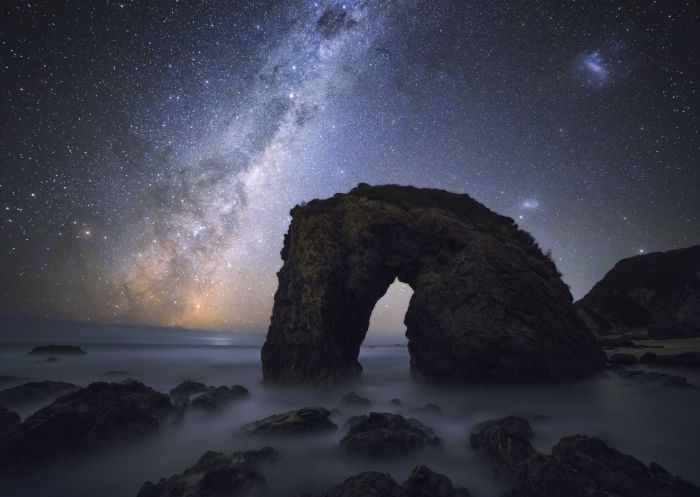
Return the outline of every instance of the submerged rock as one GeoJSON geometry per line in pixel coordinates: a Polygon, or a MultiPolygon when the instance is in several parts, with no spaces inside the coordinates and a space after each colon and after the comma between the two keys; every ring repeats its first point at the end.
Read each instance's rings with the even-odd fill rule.
{"type": "Polygon", "coordinates": [[[674,354],[658,354],[651,352],[647,352],[640,357],[639,362],[641,364],[653,364],[685,368],[695,368],[700,367],[700,352],[693,351],[695,352],[686,352],[674,354]]]}
{"type": "Polygon", "coordinates": [[[257,421],[247,424],[241,428],[241,432],[252,435],[277,436],[302,435],[320,433],[337,430],[337,425],[330,420],[331,412],[325,408],[317,407],[308,407],[300,409],[273,415],[257,421]]]}
{"type": "Polygon", "coordinates": [[[642,255],[621,260],[576,305],[591,329],[598,334],[630,334],[641,337],[658,338],[682,338],[700,336],[700,244],[689,248],[642,255]]]}
{"type": "Polygon", "coordinates": [[[204,392],[194,397],[190,402],[190,407],[198,409],[213,411],[222,409],[233,402],[249,396],[250,394],[246,388],[240,385],[235,385],[231,387],[224,386],[214,387],[210,387],[204,392]]]}
{"type": "Polygon", "coordinates": [[[240,385],[214,387],[190,380],[186,380],[170,390],[169,395],[172,402],[178,408],[182,409],[188,406],[197,409],[212,411],[219,410],[233,402],[249,396],[250,394],[247,388],[240,385]]]}
{"type": "Polygon", "coordinates": [[[164,417],[173,410],[167,396],[135,381],[127,381],[120,383],[110,383],[98,382],[58,398],[52,403],[28,417],[11,436],[0,439],[0,466],[22,466],[48,462],[56,462],[75,456],[83,456],[117,443],[144,436],[158,430],[164,417]]]}
{"type": "Polygon", "coordinates": [[[369,399],[360,396],[353,392],[348,392],[341,400],[341,404],[346,406],[365,407],[371,405],[371,401],[369,399]]]}
{"type": "Polygon", "coordinates": [[[381,459],[392,459],[410,456],[423,449],[440,446],[440,440],[432,430],[416,419],[407,419],[397,414],[372,412],[368,415],[359,416],[349,419],[349,431],[341,441],[341,446],[351,455],[381,459]]]}
{"type": "Polygon", "coordinates": [[[512,489],[504,495],[513,497],[700,497],[700,488],[678,477],[672,476],[656,463],[646,466],[635,458],[611,448],[599,439],[580,435],[562,438],[552,450],[552,455],[547,456],[537,452],[530,443],[533,433],[529,423],[524,418],[510,417],[482,423],[470,437],[471,446],[495,471],[498,476],[508,482],[512,489]]]}
{"type": "Polygon", "coordinates": [[[11,406],[16,406],[24,404],[32,404],[42,402],[77,390],[81,387],[70,383],[45,380],[43,381],[29,382],[0,391],[0,405],[11,406]]]}
{"type": "Polygon", "coordinates": [[[406,481],[400,486],[389,474],[370,471],[361,473],[351,477],[335,487],[308,497],[363,497],[367,496],[380,497],[469,497],[470,493],[464,488],[455,488],[449,479],[444,475],[435,472],[425,466],[417,466],[413,470],[406,481]]]}
{"type": "Polygon", "coordinates": [[[78,346],[68,345],[47,345],[43,346],[36,346],[26,354],[43,354],[47,355],[68,354],[87,354],[82,348],[78,346]]]}
{"type": "Polygon", "coordinates": [[[141,488],[137,497],[253,497],[265,494],[266,486],[265,479],[259,472],[258,467],[264,463],[273,461],[277,456],[276,451],[270,447],[254,451],[238,452],[228,455],[218,452],[209,451],[202,456],[199,461],[182,473],[173,476],[167,479],[162,479],[157,483],[146,482],[141,488]]]}
{"type": "Polygon", "coordinates": [[[479,383],[568,380],[593,375],[604,368],[605,358],[597,342],[576,313],[569,290],[562,281],[554,263],[543,254],[531,236],[518,228],[512,219],[494,213],[468,196],[439,190],[387,185],[374,187],[362,184],[347,193],[295,207],[281,254],[283,260],[269,331],[262,351],[263,377],[266,382],[332,384],[358,375],[361,371],[358,355],[374,305],[396,278],[412,287],[414,291],[405,319],[412,369],[430,379],[463,383],[479,383]]]}
{"type": "Polygon", "coordinates": [[[664,386],[683,387],[694,387],[694,385],[688,383],[687,378],[664,373],[652,372],[636,369],[631,370],[622,368],[616,371],[621,378],[633,380],[640,383],[658,383],[664,386]]]}

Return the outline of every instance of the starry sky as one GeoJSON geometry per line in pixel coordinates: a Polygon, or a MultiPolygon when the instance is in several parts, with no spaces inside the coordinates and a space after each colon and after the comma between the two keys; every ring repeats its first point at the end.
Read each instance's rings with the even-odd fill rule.
{"type": "MultiPolygon", "coordinates": [[[[512,217],[550,251],[576,299],[581,297],[619,258],[700,243],[699,27],[700,9],[694,2],[317,1],[123,1],[3,2],[0,11],[0,90],[0,315],[264,332],[269,322],[283,236],[290,221],[289,210],[299,202],[349,190],[359,182],[412,184],[467,193],[496,211],[512,217]]],[[[379,329],[400,326],[411,290],[397,283],[379,303],[373,326],[379,329]]]]}

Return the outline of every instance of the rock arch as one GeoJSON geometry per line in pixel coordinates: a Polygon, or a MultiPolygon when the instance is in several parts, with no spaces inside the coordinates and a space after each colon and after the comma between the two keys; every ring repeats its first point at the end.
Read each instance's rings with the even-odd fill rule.
{"type": "Polygon", "coordinates": [[[330,384],[359,375],[362,369],[357,359],[373,307],[396,277],[414,290],[405,319],[412,368],[429,379],[471,383],[565,380],[587,376],[601,369],[605,359],[593,335],[588,331],[572,307],[572,298],[552,261],[543,255],[531,236],[518,228],[512,219],[494,213],[470,197],[439,190],[390,185],[376,186],[361,184],[348,193],[298,206],[291,211],[292,221],[281,253],[284,264],[279,273],[271,323],[262,351],[263,379],[271,382],[330,384]]]}

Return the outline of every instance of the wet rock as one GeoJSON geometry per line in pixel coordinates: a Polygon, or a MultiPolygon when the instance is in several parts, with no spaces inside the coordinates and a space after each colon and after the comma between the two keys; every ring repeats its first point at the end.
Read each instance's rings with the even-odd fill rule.
{"type": "Polygon", "coordinates": [[[470,497],[469,491],[464,488],[455,488],[447,476],[433,471],[426,466],[422,465],[414,468],[406,481],[402,486],[406,497],[470,497]]]}
{"type": "Polygon", "coordinates": [[[667,366],[686,368],[695,368],[700,367],[700,352],[686,352],[675,354],[658,354],[651,352],[647,352],[640,357],[639,362],[641,364],[653,364],[667,366]]]}
{"type": "Polygon", "coordinates": [[[212,411],[219,410],[227,406],[237,400],[248,397],[250,394],[246,388],[240,385],[235,385],[231,387],[224,386],[216,387],[210,387],[204,392],[194,397],[190,402],[190,407],[205,410],[212,411]]]}
{"type": "Polygon", "coordinates": [[[218,452],[209,451],[202,456],[199,461],[182,473],[173,476],[167,479],[162,479],[157,483],[146,482],[139,491],[138,497],[251,497],[265,494],[266,488],[265,479],[259,472],[259,465],[273,461],[277,456],[276,450],[269,448],[253,451],[239,452],[228,455],[218,452]]]}
{"type": "Polygon", "coordinates": [[[488,422],[479,426],[469,439],[476,452],[513,488],[504,495],[511,497],[681,497],[700,496],[700,488],[669,474],[656,463],[648,467],[633,457],[622,453],[608,446],[601,440],[581,435],[562,438],[552,450],[552,456],[547,456],[535,451],[530,442],[532,431],[527,420],[510,417],[488,422]]]}
{"type": "Polygon", "coordinates": [[[147,435],[158,430],[164,418],[173,409],[167,396],[135,381],[128,381],[120,383],[97,382],[74,392],[61,396],[52,403],[28,417],[11,436],[0,439],[0,466],[27,466],[48,462],[55,462],[76,456],[83,456],[115,444],[147,435]]]}
{"type": "Polygon", "coordinates": [[[469,497],[469,492],[463,488],[455,489],[450,480],[444,475],[435,472],[425,466],[417,466],[411,473],[407,481],[400,485],[388,474],[370,471],[361,473],[347,479],[339,485],[320,493],[305,497],[429,497],[469,497]]]}
{"type": "Polygon", "coordinates": [[[637,364],[638,360],[636,356],[632,354],[626,353],[616,353],[609,355],[608,360],[609,364],[633,365],[637,364]]]}
{"type": "Polygon", "coordinates": [[[337,425],[330,420],[331,412],[325,408],[317,407],[307,407],[300,409],[291,411],[270,416],[261,420],[250,423],[241,428],[241,432],[252,435],[275,436],[281,435],[284,436],[303,435],[327,432],[337,430],[337,425]]]}
{"type": "Polygon", "coordinates": [[[30,382],[0,391],[0,405],[11,406],[16,406],[44,402],[59,396],[78,390],[80,387],[70,383],[45,380],[44,381],[30,382]]]}
{"type": "Polygon", "coordinates": [[[389,404],[395,406],[400,406],[401,404],[401,403],[400,399],[396,398],[394,398],[390,400],[389,404]]]}
{"type": "Polygon", "coordinates": [[[81,355],[86,353],[82,348],[78,346],[68,345],[47,345],[43,346],[36,346],[26,354],[41,354],[50,355],[67,354],[65,355],[76,354],[81,355]]]}
{"type": "Polygon", "coordinates": [[[369,399],[360,396],[353,392],[348,392],[341,400],[341,404],[347,406],[361,407],[365,407],[371,405],[371,401],[369,399]]]}
{"type": "Polygon", "coordinates": [[[284,264],[280,270],[271,323],[262,352],[263,374],[265,382],[331,384],[357,376],[362,370],[357,358],[375,304],[395,279],[410,285],[414,291],[405,319],[412,370],[432,380],[462,383],[497,383],[568,380],[592,375],[603,369],[606,359],[595,339],[574,310],[571,295],[552,261],[543,254],[531,236],[518,228],[512,219],[496,214],[469,197],[438,190],[386,185],[373,187],[361,184],[349,193],[295,207],[281,254],[284,264]]]}
{"type": "Polygon", "coordinates": [[[169,391],[169,396],[174,406],[181,407],[188,405],[192,396],[205,392],[209,387],[202,383],[190,380],[186,380],[169,391]]]}
{"type": "Polygon", "coordinates": [[[700,336],[700,245],[687,248],[660,253],[652,253],[621,260],[576,305],[590,328],[597,334],[628,334],[640,337],[659,338],[682,338],[700,336]]]}
{"type": "Polygon", "coordinates": [[[436,447],[440,445],[440,440],[431,429],[415,419],[407,419],[397,414],[371,412],[369,415],[358,416],[350,419],[348,432],[341,441],[341,445],[350,455],[382,459],[394,459],[408,456],[428,447],[436,447]]]}
{"type": "Polygon", "coordinates": [[[429,403],[424,405],[424,406],[413,410],[412,412],[416,413],[429,414],[442,414],[443,412],[441,408],[438,405],[429,403]]]}

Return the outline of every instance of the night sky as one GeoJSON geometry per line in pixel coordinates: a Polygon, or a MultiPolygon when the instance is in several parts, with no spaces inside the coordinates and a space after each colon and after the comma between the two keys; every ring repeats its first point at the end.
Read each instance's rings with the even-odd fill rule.
{"type": "MultiPolygon", "coordinates": [[[[137,323],[237,330],[265,330],[269,322],[283,236],[290,220],[289,210],[299,202],[349,190],[359,182],[413,184],[467,193],[497,212],[511,216],[551,252],[575,298],[580,298],[619,258],[700,243],[699,12],[696,2],[550,2],[214,2],[124,2],[4,2],[1,8],[0,191],[0,315],[115,323],[137,323]]],[[[382,304],[387,326],[400,324],[410,290],[395,286],[382,304]]]]}

